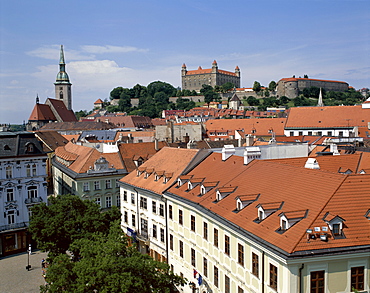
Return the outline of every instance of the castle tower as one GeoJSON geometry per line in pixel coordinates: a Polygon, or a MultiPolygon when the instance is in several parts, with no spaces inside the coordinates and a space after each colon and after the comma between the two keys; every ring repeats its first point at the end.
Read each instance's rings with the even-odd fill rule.
{"type": "Polygon", "coordinates": [[[212,73],[217,73],[218,71],[218,66],[216,60],[214,60],[212,64],[212,73]]]}
{"type": "Polygon", "coordinates": [[[182,76],[185,76],[187,72],[187,69],[185,63],[182,65],[182,76]]]}
{"type": "Polygon", "coordinates": [[[63,101],[67,109],[70,110],[72,109],[72,101],[71,86],[72,84],[70,83],[68,75],[65,70],[65,62],[64,58],[63,45],[61,45],[60,56],[59,69],[59,73],[57,74],[56,81],[54,84],[55,86],[55,99],[63,101]]]}
{"type": "Polygon", "coordinates": [[[238,66],[236,66],[235,71],[236,76],[239,77],[240,77],[240,70],[238,66]]]}

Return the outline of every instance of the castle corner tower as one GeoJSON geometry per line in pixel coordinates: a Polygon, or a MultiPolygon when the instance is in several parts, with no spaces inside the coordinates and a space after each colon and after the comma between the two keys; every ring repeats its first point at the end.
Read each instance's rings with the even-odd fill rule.
{"type": "Polygon", "coordinates": [[[71,87],[72,85],[69,80],[69,77],[65,70],[66,65],[65,64],[64,54],[63,49],[63,45],[61,45],[60,53],[59,72],[56,78],[56,82],[54,83],[55,87],[55,99],[63,101],[67,109],[70,110],[72,109],[72,96],[71,87]]]}

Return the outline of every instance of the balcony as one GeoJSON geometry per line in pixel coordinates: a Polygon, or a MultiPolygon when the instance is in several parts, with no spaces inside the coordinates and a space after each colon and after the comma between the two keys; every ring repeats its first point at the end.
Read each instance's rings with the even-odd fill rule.
{"type": "Polygon", "coordinates": [[[24,222],[20,223],[16,223],[7,225],[0,226],[0,232],[9,230],[13,230],[22,228],[26,228],[27,226],[28,225],[24,222]]]}
{"type": "Polygon", "coordinates": [[[33,198],[26,198],[25,200],[25,204],[31,205],[29,204],[35,204],[43,202],[43,199],[40,197],[35,197],[33,198]]]}
{"type": "Polygon", "coordinates": [[[149,237],[148,232],[144,230],[144,231],[139,232],[141,233],[137,233],[136,238],[140,241],[145,242],[143,243],[149,244],[149,237]]]}

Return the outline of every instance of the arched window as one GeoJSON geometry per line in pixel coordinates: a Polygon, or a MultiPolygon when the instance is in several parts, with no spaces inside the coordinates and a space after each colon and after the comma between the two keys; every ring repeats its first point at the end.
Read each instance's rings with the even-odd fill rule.
{"type": "Polygon", "coordinates": [[[26,175],[27,177],[31,177],[31,166],[28,164],[26,167],[26,175]]]}
{"type": "Polygon", "coordinates": [[[37,174],[36,170],[37,172],[36,164],[33,164],[32,167],[32,176],[36,176],[36,172],[37,174]]]}
{"type": "Polygon", "coordinates": [[[62,98],[63,100],[63,91],[60,91],[59,95],[61,100],[62,98]]]}

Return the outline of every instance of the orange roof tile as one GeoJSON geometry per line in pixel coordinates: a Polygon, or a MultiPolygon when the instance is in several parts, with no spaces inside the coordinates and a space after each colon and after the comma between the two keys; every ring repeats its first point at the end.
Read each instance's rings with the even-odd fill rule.
{"type": "Polygon", "coordinates": [[[165,172],[164,176],[171,179],[164,183],[161,180],[155,181],[154,175],[150,175],[148,178],[144,178],[144,175],[137,176],[136,172],[132,172],[120,180],[121,181],[137,187],[153,191],[160,194],[171,185],[188,165],[194,157],[197,154],[198,150],[190,149],[184,149],[176,148],[164,147],[149,160],[144,163],[141,167],[144,168],[149,168],[155,172],[158,170],[165,172]]]}

